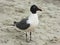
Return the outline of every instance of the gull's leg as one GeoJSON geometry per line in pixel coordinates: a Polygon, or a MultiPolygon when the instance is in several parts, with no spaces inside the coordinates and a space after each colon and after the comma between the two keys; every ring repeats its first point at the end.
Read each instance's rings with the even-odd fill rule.
{"type": "Polygon", "coordinates": [[[27,31],[26,33],[26,43],[27,41],[27,31]]]}
{"type": "Polygon", "coordinates": [[[31,35],[32,35],[30,31],[30,41],[32,41],[31,38],[32,38],[31,35]]]}

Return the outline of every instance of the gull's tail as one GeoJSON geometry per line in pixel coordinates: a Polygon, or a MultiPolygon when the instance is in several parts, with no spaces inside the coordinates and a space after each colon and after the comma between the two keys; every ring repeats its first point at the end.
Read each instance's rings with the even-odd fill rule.
{"type": "Polygon", "coordinates": [[[18,22],[14,21],[14,25],[15,24],[18,22]]]}
{"type": "Polygon", "coordinates": [[[13,23],[13,26],[15,26],[17,22],[15,20],[13,23]]]}

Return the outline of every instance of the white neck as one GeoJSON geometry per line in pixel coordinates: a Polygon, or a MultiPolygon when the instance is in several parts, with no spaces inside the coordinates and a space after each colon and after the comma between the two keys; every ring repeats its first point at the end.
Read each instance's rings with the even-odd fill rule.
{"type": "Polygon", "coordinates": [[[28,19],[27,23],[35,25],[36,24],[37,25],[39,23],[38,16],[37,14],[31,14],[28,19]]]}
{"type": "Polygon", "coordinates": [[[31,18],[38,18],[37,12],[36,14],[32,14],[28,17],[31,18]]]}

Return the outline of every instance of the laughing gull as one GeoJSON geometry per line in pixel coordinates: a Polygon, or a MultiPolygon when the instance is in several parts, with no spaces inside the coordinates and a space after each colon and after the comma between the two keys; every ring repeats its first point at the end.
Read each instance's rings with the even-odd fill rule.
{"type": "Polygon", "coordinates": [[[24,31],[26,31],[26,42],[27,40],[27,32],[30,32],[30,42],[31,40],[31,32],[38,26],[39,22],[38,18],[37,11],[43,11],[36,6],[37,5],[32,5],[30,9],[31,13],[31,15],[27,18],[22,19],[20,22],[18,22],[14,21],[14,25],[18,28],[24,31]]]}

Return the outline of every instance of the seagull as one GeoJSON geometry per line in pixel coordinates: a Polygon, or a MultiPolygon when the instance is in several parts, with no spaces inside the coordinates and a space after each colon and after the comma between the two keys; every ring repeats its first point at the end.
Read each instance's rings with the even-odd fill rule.
{"type": "Polygon", "coordinates": [[[26,42],[27,40],[27,32],[30,32],[30,41],[32,40],[31,37],[32,32],[31,34],[31,32],[35,30],[34,29],[38,26],[39,22],[38,18],[37,11],[42,11],[42,9],[39,9],[36,5],[32,5],[30,8],[31,15],[30,15],[26,18],[25,18],[18,22],[14,21],[14,25],[18,28],[24,31],[26,31],[26,42]]]}

